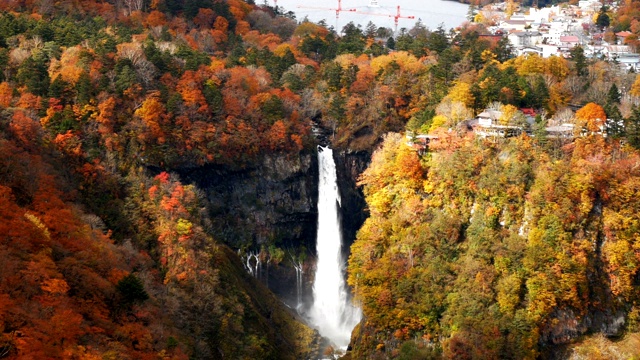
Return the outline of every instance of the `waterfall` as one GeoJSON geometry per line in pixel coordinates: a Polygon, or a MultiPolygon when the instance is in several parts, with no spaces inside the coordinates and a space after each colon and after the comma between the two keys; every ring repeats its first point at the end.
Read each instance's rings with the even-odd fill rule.
{"type": "Polygon", "coordinates": [[[296,289],[297,299],[297,303],[296,308],[299,309],[302,305],[302,293],[303,275],[303,271],[301,266],[297,266],[299,267],[296,267],[296,281],[297,285],[296,289]]]}
{"type": "Polygon", "coordinates": [[[248,252],[242,255],[239,249],[238,254],[243,261],[243,264],[246,270],[254,277],[258,279],[260,278],[261,270],[261,261],[258,253],[252,252],[248,252]]]}
{"type": "Polygon", "coordinates": [[[294,268],[296,272],[296,309],[299,310],[302,308],[303,278],[303,272],[304,274],[303,267],[304,265],[302,261],[298,260],[290,253],[291,260],[294,268]]]}
{"type": "Polygon", "coordinates": [[[332,150],[328,148],[318,147],[319,176],[318,219],[318,225],[316,245],[318,257],[313,292],[314,301],[310,311],[311,320],[321,334],[329,339],[339,348],[346,348],[350,340],[351,331],[360,320],[361,315],[360,310],[351,304],[344,278],[344,260],[341,255],[342,237],[338,213],[340,202],[335,164],[332,150]]]}

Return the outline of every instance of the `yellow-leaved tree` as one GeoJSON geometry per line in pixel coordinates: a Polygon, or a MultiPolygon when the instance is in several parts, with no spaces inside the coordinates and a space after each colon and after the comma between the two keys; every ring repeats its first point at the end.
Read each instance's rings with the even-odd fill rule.
{"type": "MultiPolygon", "coordinates": [[[[436,112],[437,116],[443,116],[446,120],[443,125],[449,127],[455,126],[462,121],[470,119],[474,116],[472,112],[463,102],[453,100],[449,97],[445,97],[436,108],[436,112]]],[[[432,126],[432,130],[436,128],[435,126],[436,122],[434,117],[434,126],[432,126]]],[[[438,121],[441,121],[441,118],[438,118],[438,121]]]]}
{"type": "Polygon", "coordinates": [[[166,135],[161,126],[165,123],[167,117],[164,105],[160,100],[158,94],[152,92],[145,100],[142,104],[142,106],[135,111],[135,115],[139,117],[150,131],[151,137],[156,139],[159,144],[164,143],[166,135]]]}
{"type": "Polygon", "coordinates": [[[456,81],[455,85],[451,89],[445,99],[449,99],[453,102],[461,102],[466,106],[470,108],[474,105],[475,98],[471,90],[471,85],[468,83],[460,81],[456,81]]]}
{"type": "Polygon", "coordinates": [[[524,123],[524,115],[516,106],[509,104],[501,106],[501,112],[502,114],[498,120],[501,125],[516,125],[524,123]]]}
{"type": "Polygon", "coordinates": [[[637,97],[640,97],[640,75],[637,75],[635,80],[630,90],[630,94],[637,97]]]}
{"type": "Polygon", "coordinates": [[[474,22],[476,23],[480,23],[484,24],[487,20],[487,19],[482,12],[478,12],[474,17],[474,22]]]}
{"type": "Polygon", "coordinates": [[[518,8],[518,5],[516,4],[514,0],[507,0],[506,5],[505,13],[509,19],[518,8]]]}
{"type": "Polygon", "coordinates": [[[369,204],[371,211],[383,213],[389,210],[390,203],[401,199],[423,187],[424,173],[417,153],[405,144],[404,138],[399,134],[393,133],[385,136],[384,146],[374,153],[368,169],[360,177],[359,185],[364,185],[364,193],[370,199],[369,204]]]}

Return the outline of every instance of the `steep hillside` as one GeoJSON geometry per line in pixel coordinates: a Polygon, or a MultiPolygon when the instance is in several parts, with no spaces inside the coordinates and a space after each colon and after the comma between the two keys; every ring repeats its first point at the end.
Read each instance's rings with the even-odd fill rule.
{"type": "MultiPolygon", "coordinates": [[[[318,336],[264,286],[247,274],[236,252],[237,248],[251,249],[266,245],[296,244],[307,237],[313,213],[312,139],[308,119],[299,118],[299,97],[270,79],[282,59],[267,52],[274,66],[249,68],[216,58],[244,44],[236,32],[251,33],[250,23],[241,21],[254,8],[240,1],[158,4],[156,9],[135,9],[136,4],[79,2],[35,5],[31,3],[2,4],[18,12],[0,14],[1,111],[0,118],[0,193],[2,270],[0,274],[0,358],[211,358],[299,359],[318,351],[318,336]],[[187,175],[207,166],[231,173],[247,172],[265,163],[267,168],[295,167],[296,157],[299,162],[289,185],[282,173],[274,173],[266,211],[253,229],[226,221],[237,214],[220,208],[233,193],[224,191],[218,200],[200,181],[187,175]],[[305,220],[294,228],[286,224],[297,222],[295,211],[305,220]],[[232,242],[233,231],[249,235],[232,242]]],[[[250,180],[241,196],[262,193],[250,180]]],[[[282,54],[296,60],[286,48],[282,54]]],[[[254,30],[256,40],[263,36],[254,30]]]]}
{"type": "Polygon", "coordinates": [[[236,254],[212,238],[205,202],[193,185],[184,185],[164,172],[152,179],[142,171],[132,171],[127,178],[118,178],[122,207],[104,209],[138,233],[133,239],[116,240],[101,218],[90,211],[83,193],[97,184],[116,180],[105,168],[85,163],[78,174],[55,146],[47,145],[40,131],[32,129],[30,138],[23,138],[15,121],[1,121],[0,156],[0,193],[2,270],[0,274],[0,356],[14,358],[62,358],[79,357],[148,358],[162,356],[177,358],[249,358],[296,359],[306,356],[318,346],[316,333],[304,325],[272,294],[245,271],[236,254]]]}
{"type": "MultiPolygon", "coordinates": [[[[532,358],[549,354],[570,357],[594,346],[585,336],[596,333],[613,338],[638,331],[638,153],[640,145],[639,76],[622,72],[616,63],[587,59],[579,47],[571,52],[573,59],[532,55],[513,57],[507,38],[495,39],[482,24],[466,24],[454,32],[418,24],[395,34],[389,29],[347,24],[342,30],[297,20],[279,8],[239,0],[79,1],[9,1],[0,2],[0,285],[0,358],[91,358],[296,359],[313,357],[321,350],[319,337],[267,289],[267,285],[292,304],[296,267],[304,269],[307,290],[313,273],[317,193],[316,144],[330,145],[336,150],[345,235],[349,243],[358,231],[349,265],[349,281],[366,317],[354,333],[352,358],[532,358]],[[498,114],[496,125],[522,134],[512,138],[473,136],[470,119],[486,110],[498,114]],[[422,143],[405,144],[429,133],[435,140],[423,155],[422,143]],[[409,138],[386,134],[408,130],[409,138]],[[585,343],[560,349],[577,338],[585,343]],[[386,138],[385,145],[371,158],[372,152],[386,138]],[[557,128],[572,129],[558,136],[557,128]]],[[[625,5],[624,14],[633,14],[633,2],[625,5]]]]}
{"type": "Polygon", "coordinates": [[[640,154],[632,148],[596,135],[580,138],[554,152],[558,140],[544,144],[525,136],[494,141],[445,131],[424,157],[419,157],[399,135],[389,135],[361,179],[371,215],[359,232],[349,260],[349,281],[363,307],[365,319],[353,335],[354,349],[353,358],[400,356],[405,359],[414,356],[479,359],[498,358],[535,358],[560,344],[569,343],[584,334],[599,333],[609,337],[618,337],[629,331],[638,331],[640,244],[638,240],[639,206],[638,195],[640,154]]]}

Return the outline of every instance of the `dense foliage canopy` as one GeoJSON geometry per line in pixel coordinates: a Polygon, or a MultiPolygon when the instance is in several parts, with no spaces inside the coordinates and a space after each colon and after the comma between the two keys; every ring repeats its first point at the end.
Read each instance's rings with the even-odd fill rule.
{"type": "MultiPolygon", "coordinates": [[[[573,338],[593,316],[626,315],[626,330],[637,330],[638,308],[638,155],[634,149],[640,146],[640,110],[634,106],[640,93],[640,77],[622,72],[616,64],[587,60],[579,47],[572,52],[573,60],[513,55],[506,39],[491,38],[481,24],[466,24],[453,32],[419,23],[394,35],[390,29],[348,24],[342,31],[296,19],[281,9],[239,0],[81,1],[5,1],[0,2],[0,301],[0,358],[304,358],[315,345],[313,331],[299,322],[266,289],[245,273],[235,252],[222,241],[233,235],[228,219],[212,216],[202,191],[175,174],[202,166],[237,172],[255,166],[270,155],[291,159],[315,152],[314,127],[341,151],[369,154],[386,138],[361,180],[371,213],[352,249],[349,280],[366,316],[355,336],[354,353],[359,356],[437,356],[481,358],[502,357],[530,358],[540,354],[541,346],[573,338]],[[483,140],[466,131],[467,120],[487,108],[502,111],[500,125],[522,126],[526,133],[514,139],[483,140]],[[386,133],[408,129],[412,135],[430,133],[438,138],[422,156],[409,148],[406,139],[386,133]],[[560,140],[547,133],[546,125],[574,125],[576,140],[560,140]],[[534,122],[524,120],[524,108],[538,114],[534,122]],[[557,324],[575,320],[574,331],[557,324]]],[[[241,250],[252,249],[280,264],[285,256],[277,234],[262,229],[266,243],[250,235],[232,244],[241,250]]],[[[615,26],[637,32],[633,0],[610,22],[615,26]]],[[[259,231],[249,223],[242,231],[251,234],[259,231]]]]}
{"type": "Polygon", "coordinates": [[[590,320],[609,324],[621,315],[627,318],[629,329],[638,329],[638,271],[640,267],[640,245],[638,237],[638,191],[640,154],[631,148],[593,134],[566,145],[555,155],[537,141],[525,136],[495,142],[449,133],[447,139],[422,158],[398,135],[388,135],[361,179],[369,205],[370,217],[360,231],[349,261],[349,282],[363,308],[365,320],[355,334],[361,345],[356,351],[355,358],[368,353],[393,354],[405,348],[404,342],[412,342],[423,348],[423,356],[443,354],[446,358],[535,358],[544,350],[542,345],[560,343],[587,329],[599,332],[601,324],[589,324],[590,320]]]}

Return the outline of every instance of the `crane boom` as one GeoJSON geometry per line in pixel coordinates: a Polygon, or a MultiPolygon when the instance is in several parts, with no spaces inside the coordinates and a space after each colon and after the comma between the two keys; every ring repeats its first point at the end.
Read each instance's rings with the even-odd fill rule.
{"type": "Polygon", "coordinates": [[[361,11],[356,10],[354,13],[359,14],[371,15],[376,16],[382,16],[392,18],[394,19],[395,29],[396,33],[397,32],[398,22],[400,18],[407,19],[415,19],[415,16],[411,15],[407,15],[407,16],[401,14],[401,9],[399,5],[397,7],[397,11],[395,15],[391,14],[384,14],[376,13],[361,11]]]}
{"type": "Polygon", "coordinates": [[[342,8],[342,3],[341,5],[342,0],[338,0],[338,4],[337,8],[322,7],[308,6],[302,6],[300,5],[296,7],[306,9],[327,10],[334,10],[336,13],[336,19],[338,19],[340,11],[352,12],[356,12],[356,9],[346,9],[342,8]]]}

